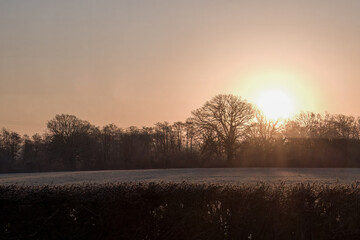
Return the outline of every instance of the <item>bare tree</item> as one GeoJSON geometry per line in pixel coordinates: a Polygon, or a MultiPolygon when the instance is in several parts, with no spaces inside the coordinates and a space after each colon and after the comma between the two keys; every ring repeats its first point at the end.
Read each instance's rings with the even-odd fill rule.
{"type": "Polygon", "coordinates": [[[56,115],[54,119],[50,120],[47,124],[50,149],[55,156],[62,161],[67,170],[74,170],[78,167],[76,165],[81,162],[88,167],[93,163],[89,156],[97,149],[93,146],[97,143],[97,134],[99,130],[88,122],[80,119],[72,115],[62,114],[60,115],[56,115]]]}
{"type": "Polygon", "coordinates": [[[0,132],[0,171],[11,171],[15,167],[17,158],[18,158],[18,154],[21,148],[22,139],[18,133],[11,131],[8,130],[3,128],[0,132]]]}
{"type": "Polygon", "coordinates": [[[223,95],[221,94],[216,96],[204,104],[204,106],[192,112],[193,117],[191,118],[196,127],[201,131],[206,132],[212,131],[217,137],[219,145],[223,148],[226,155],[228,164],[231,164],[234,154],[238,147],[238,142],[245,137],[246,131],[245,131],[249,126],[251,121],[254,117],[254,109],[251,104],[239,97],[232,95],[223,95]]]}
{"type": "Polygon", "coordinates": [[[259,145],[266,145],[266,144],[274,142],[275,139],[280,137],[280,131],[281,125],[279,124],[279,120],[275,120],[267,119],[264,115],[260,110],[256,110],[255,115],[255,120],[252,124],[248,131],[247,137],[250,142],[255,143],[259,145]]]}
{"type": "Polygon", "coordinates": [[[118,128],[115,124],[108,124],[102,128],[101,134],[102,136],[101,143],[102,147],[102,151],[103,165],[106,168],[118,168],[120,164],[120,147],[122,134],[122,130],[118,128]]]}

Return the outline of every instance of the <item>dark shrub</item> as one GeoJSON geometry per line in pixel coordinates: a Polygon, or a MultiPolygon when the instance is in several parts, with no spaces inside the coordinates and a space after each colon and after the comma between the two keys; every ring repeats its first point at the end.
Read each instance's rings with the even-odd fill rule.
{"type": "Polygon", "coordinates": [[[121,184],[35,187],[19,186],[0,186],[0,239],[164,239],[360,239],[360,233],[360,186],[354,185],[327,186],[323,185],[287,185],[283,184],[273,185],[264,184],[232,186],[180,184],[121,184]]]}

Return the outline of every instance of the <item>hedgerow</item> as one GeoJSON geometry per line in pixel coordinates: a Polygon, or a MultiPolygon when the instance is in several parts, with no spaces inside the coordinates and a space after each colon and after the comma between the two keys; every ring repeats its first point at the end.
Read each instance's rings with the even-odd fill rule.
{"type": "Polygon", "coordinates": [[[117,184],[54,186],[0,186],[0,239],[149,239],[344,239],[360,239],[360,186],[356,184],[346,185],[296,184],[267,184],[263,183],[238,185],[187,184],[147,183],[149,184],[115,183],[117,184]]]}

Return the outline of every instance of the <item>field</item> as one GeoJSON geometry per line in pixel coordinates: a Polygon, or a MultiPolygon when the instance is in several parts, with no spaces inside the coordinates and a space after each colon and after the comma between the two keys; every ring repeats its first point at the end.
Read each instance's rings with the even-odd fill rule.
{"type": "Polygon", "coordinates": [[[69,172],[24,173],[8,174],[0,174],[0,184],[5,185],[17,184],[22,185],[62,185],[66,184],[99,183],[149,182],[181,183],[184,182],[199,184],[231,184],[254,183],[262,182],[269,183],[309,183],[332,184],[348,184],[360,181],[360,169],[356,168],[349,169],[329,168],[243,168],[201,169],[192,168],[194,169],[166,169],[138,170],[97,171],[69,172]]]}

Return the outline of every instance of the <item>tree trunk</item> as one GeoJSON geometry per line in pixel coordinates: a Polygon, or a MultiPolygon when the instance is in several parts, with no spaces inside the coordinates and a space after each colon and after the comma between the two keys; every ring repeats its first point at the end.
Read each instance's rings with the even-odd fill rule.
{"type": "Polygon", "coordinates": [[[232,147],[228,147],[226,151],[227,153],[227,167],[231,167],[233,162],[234,152],[232,147]]]}

